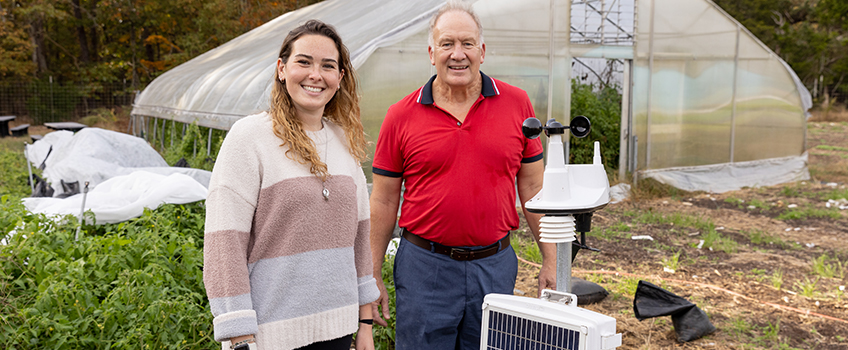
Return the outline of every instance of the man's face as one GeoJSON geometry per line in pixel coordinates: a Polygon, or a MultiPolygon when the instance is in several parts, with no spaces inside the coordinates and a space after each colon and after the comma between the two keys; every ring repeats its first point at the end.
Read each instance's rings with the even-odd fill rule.
{"type": "Polygon", "coordinates": [[[440,16],[433,29],[433,45],[428,48],[431,64],[435,65],[438,78],[453,88],[471,88],[479,75],[479,68],[485,57],[485,44],[480,42],[480,34],[476,24],[470,15],[461,11],[450,11],[440,16]]]}

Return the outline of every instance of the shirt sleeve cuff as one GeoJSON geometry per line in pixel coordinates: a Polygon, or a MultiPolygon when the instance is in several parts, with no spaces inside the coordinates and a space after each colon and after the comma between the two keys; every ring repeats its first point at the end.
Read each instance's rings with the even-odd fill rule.
{"type": "Polygon", "coordinates": [[[258,325],[255,310],[240,310],[223,314],[218,316],[213,319],[214,335],[216,341],[224,341],[234,337],[258,333],[258,325]]]}

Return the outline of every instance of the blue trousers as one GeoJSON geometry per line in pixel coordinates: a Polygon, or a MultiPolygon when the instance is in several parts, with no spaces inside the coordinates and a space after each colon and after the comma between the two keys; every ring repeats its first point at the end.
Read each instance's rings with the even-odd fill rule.
{"type": "Polygon", "coordinates": [[[511,246],[490,257],[469,261],[456,261],[447,256],[423,249],[402,239],[397,250],[394,267],[394,279],[396,290],[396,350],[415,350],[480,349],[482,306],[484,296],[490,293],[513,294],[517,271],[517,258],[511,246]]]}

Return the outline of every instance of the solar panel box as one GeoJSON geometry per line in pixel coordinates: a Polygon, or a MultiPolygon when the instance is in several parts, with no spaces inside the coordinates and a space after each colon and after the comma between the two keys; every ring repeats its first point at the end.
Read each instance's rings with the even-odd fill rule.
{"type": "Polygon", "coordinates": [[[486,295],[484,299],[481,333],[481,350],[601,350],[614,349],[622,345],[622,335],[616,333],[616,319],[590,310],[577,308],[577,297],[572,294],[546,290],[540,299],[509,295],[495,294],[486,295]]]}

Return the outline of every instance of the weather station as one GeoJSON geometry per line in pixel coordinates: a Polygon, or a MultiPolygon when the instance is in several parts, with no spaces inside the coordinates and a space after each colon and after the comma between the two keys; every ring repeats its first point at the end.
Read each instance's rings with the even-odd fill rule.
{"type": "Polygon", "coordinates": [[[609,182],[601,159],[600,142],[594,142],[593,164],[566,164],[563,140],[566,130],[570,130],[573,136],[580,138],[587,136],[592,128],[589,119],[583,116],[576,116],[567,127],[551,118],[544,127],[537,118],[529,118],[523,123],[522,131],[526,138],[535,139],[544,131],[548,138],[547,159],[542,190],[524,205],[530,213],[544,214],[540,222],[540,242],[557,244],[557,291],[543,289],[540,299],[498,294],[490,294],[484,297],[481,333],[481,350],[544,349],[593,350],[614,349],[622,345],[622,336],[616,332],[616,322],[615,318],[577,307],[577,295],[571,293],[571,266],[575,250],[589,248],[585,244],[585,232],[591,231],[591,219],[594,212],[603,208],[609,203],[609,182]],[[577,242],[578,231],[583,238],[577,242]]]}

